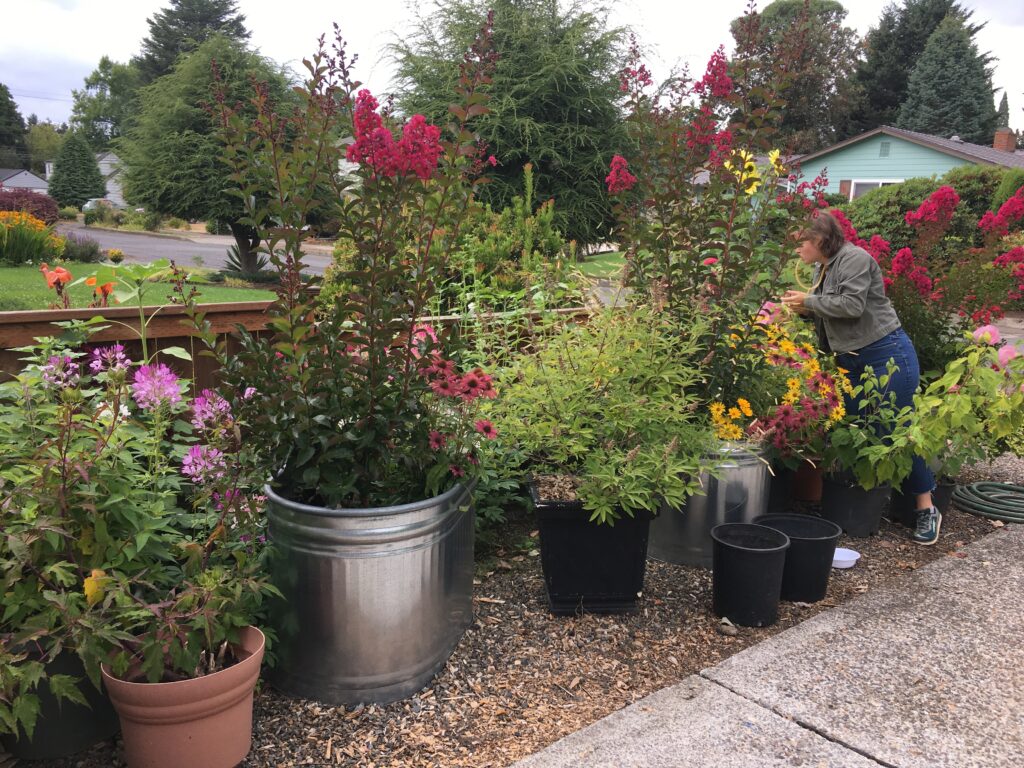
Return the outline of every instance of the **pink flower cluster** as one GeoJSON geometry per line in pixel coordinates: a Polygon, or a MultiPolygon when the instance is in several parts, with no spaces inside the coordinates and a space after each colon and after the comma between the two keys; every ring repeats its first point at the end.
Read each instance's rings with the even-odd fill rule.
{"type": "Polygon", "coordinates": [[[628,171],[628,163],[621,155],[614,155],[610,165],[610,172],[605,180],[608,188],[609,193],[613,195],[630,190],[637,183],[637,178],[628,171]]]}
{"type": "Polygon", "coordinates": [[[368,165],[381,175],[388,177],[412,174],[423,180],[430,179],[436,169],[442,150],[440,143],[440,129],[428,123],[422,115],[414,115],[404,127],[402,138],[397,142],[378,113],[378,103],[368,90],[364,89],[357,94],[353,118],[356,140],[347,149],[346,156],[349,161],[368,165]]]}
{"type": "Polygon", "coordinates": [[[634,86],[639,90],[653,85],[653,79],[649,71],[644,64],[640,63],[635,67],[625,67],[620,74],[620,91],[624,93],[630,91],[634,86]]]}
{"type": "Polygon", "coordinates": [[[69,356],[50,356],[46,364],[40,369],[44,383],[49,387],[61,389],[76,387],[80,380],[80,372],[79,365],[69,356]]]}
{"type": "Polygon", "coordinates": [[[93,374],[98,374],[104,371],[115,371],[127,369],[132,363],[124,353],[124,347],[120,344],[115,344],[111,346],[96,348],[90,353],[90,360],[89,367],[93,374]]]}
{"type": "Polygon", "coordinates": [[[226,470],[226,460],[222,451],[207,445],[192,445],[182,461],[182,474],[199,484],[203,484],[223,478],[226,470]]]}
{"type": "Polygon", "coordinates": [[[913,228],[920,228],[927,225],[933,225],[944,227],[949,224],[961,198],[951,186],[944,185],[931,194],[919,207],[916,211],[907,211],[905,215],[905,223],[913,228]]]}
{"type": "Polygon", "coordinates": [[[691,123],[686,127],[685,142],[688,149],[692,151],[702,147],[708,151],[708,164],[714,167],[721,166],[728,157],[732,149],[733,135],[728,129],[717,130],[718,121],[709,106],[705,104],[700,107],[698,112],[691,123]]]}
{"type": "Polygon", "coordinates": [[[980,220],[978,226],[987,234],[999,236],[1005,236],[1008,232],[1010,226],[1024,217],[1024,185],[1015,192],[1016,193],[1004,202],[997,213],[987,211],[980,220]]]}
{"type": "Polygon", "coordinates": [[[193,415],[191,422],[194,428],[201,431],[218,432],[223,430],[232,417],[232,411],[230,403],[218,393],[209,389],[204,389],[192,402],[192,409],[193,415]]]}
{"type": "MultiPolygon", "coordinates": [[[[777,195],[776,202],[782,204],[787,204],[798,200],[803,208],[808,211],[828,208],[828,203],[823,192],[828,183],[827,178],[821,175],[817,176],[813,181],[802,181],[797,183],[798,177],[793,173],[787,178],[791,185],[795,185],[793,191],[783,192],[777,195]]],[[[835,214],[836,210],[831,212],[835,214]]]]}
{"type": "Polygon", "coordinates": [[[724,46],[720,46],[709,60],[704,78],[694,83],[693,89],[695,93],[721,98],[729,96],[733,89],[733,82],[727,73],[728,65],[724,50],[724,46]]]}
{"type": "Polygon", "coordinates": [[[427,379],[433,392],[439,396],[455,398],[468,402],[480,397],[491,399],[497,396],[491,377],[478,368],[463,375],[457,372],[452,361],[441,357],[435,353],[431,358],[429,364],[421,368],[421,372],[427,379]]]}
{"type": "Polygon", "coordinates": [[[873,235],[870,240],[865,240],[859,236],[855,228],[841,210],[832,208],[831,213],[840,225],[847,241],[865,249],[884,270],[883,279],[886,290],[893,285],[896,278],[903,277],[909,281],[923,298],[930,298],[934,296],[935,282],[924,265],[917,263],[910,248],[901,248],[886,265],[891,249],[890,243],[878,235],[873,235]]]}
{"type": "Polygon", "coordinates": [[[831,413],[842,404],[835,379],[829,374],[819,371],[807,380],[806,388],[813,392],[825,392],[818,400],[805,394],[794,404],[784,403],[778,406],[766,420],[755,422],[751,429],[762,434],[778,450],[784,454],[791,452],[792,446],[805,443],[810,435],[823,429],[831,413]]]}
{"type": "Polygon", "coordinates": [[[1013,300],[1018,300],[1024,296],[1024,246],[1018,246],[1005,253],[998,256],[994,260],[994,265],[998,267],[1009,268],[1017,283],[1016,289],[1010,292],[1009,297],[1013,300]]]}
{"type": "Polygon", "coordinates": [[[162,405],[180,402],[182,398],[178,383],[178,378],[169,367],[162,363],[155,365],[143,365],[138,368],[135,374],[132,395],[139,407],[153,411],[162,405]]]}

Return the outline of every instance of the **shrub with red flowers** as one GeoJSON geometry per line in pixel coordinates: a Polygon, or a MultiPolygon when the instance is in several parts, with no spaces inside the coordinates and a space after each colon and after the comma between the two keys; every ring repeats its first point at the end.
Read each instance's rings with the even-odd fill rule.
{"type": "MultiPolygon", "coordinates": [[[[622,244],[627,262],[626,280],[639,298],[648,300],[671,316],[686,317],[695,305],[709,320],[701,363],[708,377],[711,399],[734,401],[758,374],[736,361],[764,361],[757,355],[745,354],[758,340],[753,319],[764,302],[782,294],[784,268],[791,255],[791,237],[804,223],[808,208],[817,207],[825,180],[802,181],[788,167],[773,143],[781,113],[777,93],[788,72],[785,57],[772,63],[755,54],[755,40],[741,40],[731,63],[721,47],[712,56],[703,75],[692,80],[680,76],[660,91],[653,91],[649,77],[636,76],[644,70],[635,44],[621,76],[627,96],[627,127],[635,149],[628,158],[614,157],[607,181],[619,225],[614,237],[622,244]]],[[[758,34],[757,18],[743,28],[751,38],[758,34]]]]}
{"type": "Polygon", "coordinates": [[[1024,248],[1004,246],[1004,238],[1024,217],[1024,188],[1020,189],[995,212],[989,211],[977,223],[984,236],[984,246],[977,248],[963,247],[947,241],[949,228],[960,203],[960,197],[953,187],[946,185],[936,190],[914,210],[905,212],[905,222],[916,233],[915,243],[891,253],[890,243],[877,235],[864,239],[838,208],[832,211],[840,223],[848,240],[866,249],[882,267],[886,290],[917,349],[924,370],[941,370],[956,356],[965,330],[1001,316],[1006,302],[1020,298],[1024,290],[1024,248]]]}
{"type": "MultiPolygon", "coordinates": [[[[298,93],[300,106],[289,112],[272,103],[265,87],[256,85],[251,119],[216,93],[215,102],[233,180],[266,252],[282,276],[279,297],[269,310],[271,334],[259,337],[244,334],[239,355],[216,348],[233,391],[256,390],[252,398],[232,405],[245,417],[280,494],[297,501],[328,506],[375,506],[405,502],[445,490],[458,478],[475,473],[478,460],[476,445],[491,435],[474,428],[478,402],[496,394],[489,378],[480,370],[459,371],[457,347],[448,331],[418,324],[435,299],[468,212],[476,210],[472,192],[491,162],[486,147],[471,131],[473,119],[487,112],[484,91],[495,62],[489,18],[463,62],[447,126],[434,126],[416,114],[402,126],[351,76],[352,63],[337,29],[330,45],[321,37],[317,52],[306,62],[308,77],[298,93]],[[320,305],[308,294],[301,249],[307,217],[325,199],[333,200],[326,215],[340,223],[339,236],[353,246],[348,269],[335,275],[341,289],[320,305]],[[337,173],[342,160],[357,165],[350,173],[337,173]],[[347,147],[337,137],[352,136],[347,147]]],[[[199,313],[193,313],[205,338],[216,347],[217,341],[199,313]]]]}

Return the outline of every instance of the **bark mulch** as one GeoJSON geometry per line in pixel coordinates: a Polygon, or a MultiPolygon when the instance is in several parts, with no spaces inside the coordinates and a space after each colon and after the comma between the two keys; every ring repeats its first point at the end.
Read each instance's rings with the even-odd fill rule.
{"type": "MultiPolygon", "coordinates": [[[[480,560],[474,592],[475,620],[447,664],[431,685],[409,700],[386,706],[333,707],[287,697],[265,686],[256,696],[253,750],[243,765],[252,768],[310,765],[318,766],[450,768],[495,768],[508,765],[625,706],[818,613],[899,578],[903,574],[944,556],[967,557],[962,548],[994,529],[991,522],[953,510],[946,517],[938,544],[924,548],[909,541],[907,529],[885,522],[878,537],[840,541],[863,554],[855,569],[833,572],[826,600],[813,605],[782,603],[778,625],[759,629],[723,627],[711,612],[711,575],[701,569],[650,562],[640,609],[636,615],[556,618],[548,613],[534,525],[526,514],[511,522],[502,536],[503,544],[480,560]]],[[[52,768],[106,768],[123,765],[119,742],[102,744],[76,759],[51,763],[52,768]]]]}

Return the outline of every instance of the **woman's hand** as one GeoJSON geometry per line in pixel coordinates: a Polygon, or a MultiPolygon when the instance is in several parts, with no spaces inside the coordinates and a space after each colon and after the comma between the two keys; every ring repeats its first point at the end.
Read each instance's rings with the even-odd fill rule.
{"type": "Polygon", "coordinates": [[[804,305],[804,301],[808,294],[805,292],[789,290],[782,297],[782,304],[792,311],[798,314],[805,315],[809,313],[808,308],[804,305]]]}

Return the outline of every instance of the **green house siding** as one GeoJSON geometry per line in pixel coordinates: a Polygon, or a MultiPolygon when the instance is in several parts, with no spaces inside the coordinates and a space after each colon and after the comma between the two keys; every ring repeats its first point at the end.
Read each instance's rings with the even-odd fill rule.
{"type": "Polygon", "coordinates": [[[940,176],[954,167],[971,164],[969,161],[889,135],[879,134],[812,159],[802,170],[804,179],[812,179],[823,172],[827,172],[828,184],[826,191],[830,193],[840,193],[840,182],[844,180],[890,180],[895,181],[918,177],[940,176]],[[889,143],[888,156],[882,157],[884,142],[889,143]]]}

